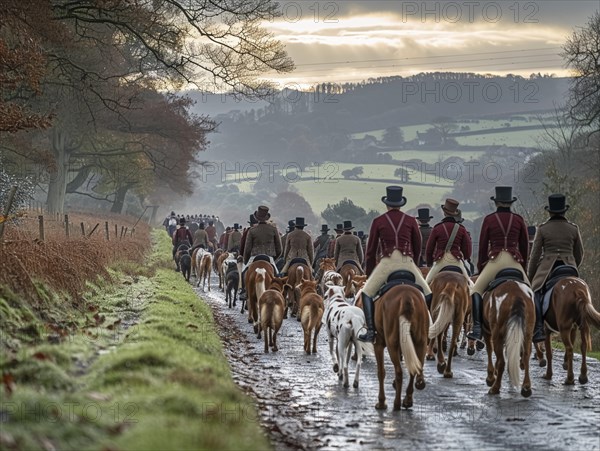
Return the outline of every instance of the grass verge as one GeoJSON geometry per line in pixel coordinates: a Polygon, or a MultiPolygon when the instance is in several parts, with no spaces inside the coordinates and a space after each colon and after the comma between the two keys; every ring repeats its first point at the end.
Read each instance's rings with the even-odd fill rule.
{"type": "Polygon", "coordinates": [[[16,354],[2,356],[4,392],[0,404],[0,448],[13,450],[48,449],[156,450],[213,449],[270,449],[267,436],[260,427],[253,401],[234,385],[215,327],[210,309],[172,267],[169,241],[164,231],[158,230],[153,233],[153,252],[142,267],[120,267],[111,274],[114,283],[89,284],[89,293],[98,309],[85,315],[89,327],[82,327],[55,343],[40,340],[35,344],[22,345],[16,354]]]}

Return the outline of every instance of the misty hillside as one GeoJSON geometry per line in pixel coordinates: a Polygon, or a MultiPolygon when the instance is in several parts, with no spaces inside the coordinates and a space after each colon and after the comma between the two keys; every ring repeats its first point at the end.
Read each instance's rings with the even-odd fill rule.
{"type": "Polygon", "coordinates": [[[514,76],[496,77],[465,73],[429,73],[408,77],[385,77],[357,83],[318,85],[310,92],[287,90],[272,96],[269,101],[243,102],[220,95],[191,94],[197,101],[193,111],[199,114],[209,114],[220,123],[217,132],[209,136],[212,144],[206,153],[208,158],[246,160],[261,158],[285,158],[304,153],[313,161],[333,158],[347,147],[349,135],[397,126],[426,124],[443,115],[457,121],[468,119],[507,119],[523,113],[550,111],[557,105],[563,104],[568,88],[569,79],[537,75],[526,78],[514,76]]]}

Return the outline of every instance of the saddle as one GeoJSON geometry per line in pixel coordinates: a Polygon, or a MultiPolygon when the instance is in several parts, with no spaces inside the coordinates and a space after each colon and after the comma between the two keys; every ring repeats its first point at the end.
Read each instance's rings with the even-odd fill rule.
{"type": "Polygon", "coordinates": [[[450,265],[446,266],[439,271],[440,272],[448,271],[463,274],[463,272],[460,267],[459,267],[455,265],[450,265]]]}
{"type": "Polygon", "coordinates": [[[553,269],[549,277],[544,285],[543,292],[547,292],[551,290],[558,281],[563,278],[571,276],[572,277],[579,277],[579,273],[576,267],[569,265],[560,265],[553,269]]]}
{"type": "Polygon", "coordinates": [[[423,288],[415,282],[415,277],[413,273],[409,271],[403,270],[397,270],[390,274],[387,279],[386,283],[379,289],[376,296],[377,298],[384,295],[388,291],[392,288],[399,285],[409,285],[414,287],[418,289],[423,293],[423,288]]]}
{"type": "Polygon", "coordinates": [[[270,263],[271,261],[269,256],[262,254],[258,254],[260,255],[255,256],[253,261],[255,262],[258,261],[265,261],[270,263]]]}
{"type": "Polygon", "coordinates": [[[288,268],[295,264],[302,264],[308,266],[310,266],[306,260],[305,258],[300,257],[296,257],[291,260],[289,266],[288,264],[288,268]]]}
{"type": "Polygon", "coordinates": [[[345,265],[347,264],[349,265],[353,265],[357,267],[358,269],[362,271],[362,269],[358,263],[354,260],[345,260],[340,266],[340,268],[345,265]]]}
{"type": "Polygon", "coordinates": [[[485,291],[492,291],[503,283],[510,280],[524,282],[523,273],[519,270],[512,268],[505,268],[497,273],[494,280],[490,283],[485,291]]]}

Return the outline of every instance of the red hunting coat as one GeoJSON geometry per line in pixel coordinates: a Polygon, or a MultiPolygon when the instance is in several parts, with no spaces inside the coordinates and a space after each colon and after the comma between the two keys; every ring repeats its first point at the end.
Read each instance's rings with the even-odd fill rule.
{"type": "Polygon", "coordinates": [[[415,218],[404,213],[399,210],[391,210],[374,219],[371,225],[366,252],[366,273],[368,277],[371,274],[377,263],[377,258],[378,246],[381,245],[381,257],[388,257],[397,249],[404,255],[410,256],[417,263],[420,256],[422,243],[422,239],[418,224],[415,218]]]}
{"type": "Polygon", "coordinates": [[[486,216],[482,224],[479,242],[478,269],[480,273],[486,264],[490,259],[494,259],[502,250],[509,252],[518,263],[520,263],[525,271],[527,266],[528,247],[529,245],[527,227],[523,218],[519,215],[511,212],[509,208],[505,208],[499,207],[496,212],[486,216]]]}
{"type": "MultiPolygon", "coordinates": [[[[454,226],[456,223],[453,217],[446,217],[439,223],[435,225],[427,241],[425,255],[427,266],[431,267],[434,263],[443,257],[448,242],[454,226]]],[[[449,252],[458,260],[465,260],[471,258],[472,250],[472,241],[465,227],[460,224],[458,231],[449,252]]]]}

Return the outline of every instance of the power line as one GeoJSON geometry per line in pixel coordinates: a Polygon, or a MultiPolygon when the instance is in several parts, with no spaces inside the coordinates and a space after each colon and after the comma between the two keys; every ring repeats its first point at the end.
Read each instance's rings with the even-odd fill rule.
{"type": "Polygon", "coordinates": [[[444,58],[449,57],[459,57],[483,55],[494,54],[499,54],[521,52],[553,50],[558,50],[563,48],[561,47],[547,47],[543,48],[526,49],[486,52],[439,55],[434,55],[418,57],[409,57],[385,59],[355,60],[351,60],[331,62],[297,64],[296,66],[300,67],[304,66],[327,65],[344,64],[374,62],[399,61],[419,59],[444,58]]]}

